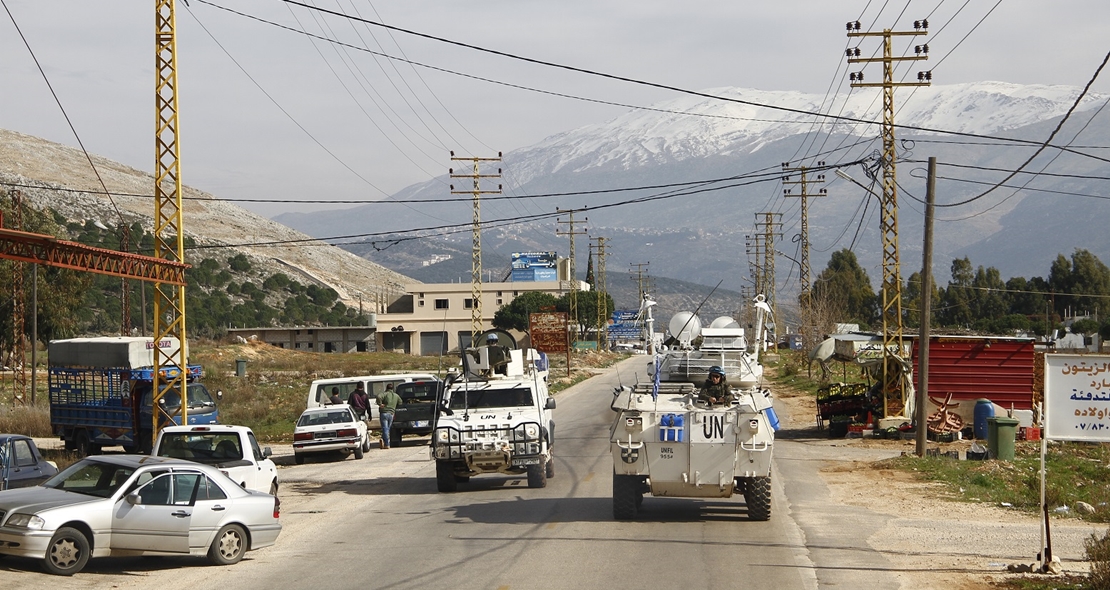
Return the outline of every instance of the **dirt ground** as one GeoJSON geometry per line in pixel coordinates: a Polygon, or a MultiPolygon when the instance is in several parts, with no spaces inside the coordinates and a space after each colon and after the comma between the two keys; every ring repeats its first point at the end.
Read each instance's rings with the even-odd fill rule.
{"type": "MultiPolygon", "coordinates": [[[[1022,575],[1007,572],[1007,565],[1033,564],[1040,542],[1040,523],[1036,517],[999,506],[954,500],[939,483],[919,481],[910,472],[878,468],[874,463],[836,459],[835,448],[849,446],[881,449],[892,454],[915,452],[915,441],[899,441],[871,438],[826,439],[816,428],[816,406],[814,396],[783,386],[775,386],[774,395],[785,407],[784,429],[812,429],[814,437],[805,444],[826,445],[832,451],[821,474],[836,503],[865,508],[890,517],[886,525],[868,539],[870,545],[888,557],[904,588],[944,588],[966,590],[996,587],[995,583],[1022,575]]],[[[1053,555],[1061,559],[1065,573],[1082,575],[1088,572],[1082,543],[1091,533],[1104,534],[1106,525],[1092,525],[1072,519],[1052,519],[1053,555]]],[[[961,441],[943,445],[943,451],[959,449],[962,456],[971,442],[961,441]]]]}

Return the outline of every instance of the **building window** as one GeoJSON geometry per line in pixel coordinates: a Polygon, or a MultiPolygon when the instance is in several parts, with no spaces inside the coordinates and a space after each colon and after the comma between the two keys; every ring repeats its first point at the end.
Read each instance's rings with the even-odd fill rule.
{"type": "Polygon", "coordinates": [[[497,291],[496,295],[498,296],[496,297],[502,297],[503,294],[502,291],[497,291]]]}
{"type": "Polygon", "coordinates": [[[435,299],[435,309],[442,310],[449,309],[449,299],[435,299]]]}
{"type": "Polygon", "coordinates": [[[503,301],[501,297],[497,298],[496,303],[499,306],[503,305],[503,301]]]}
{"type": "Polygon", "coordinates": [[[467,298],[465,299],[464,300],[464,309],[473,309],[474,307],[474,300],[471,298],[467,298]]]}
{"type": "Polygon", "coordinates": [[[424,300],[422,299],[421,298],[418,302],[418,306],[422,308],[425,304],[424,300]]]}
{"type": "Polygon", "coordinates": [[[519,292],[517,291],[513,291],[513,297],[517,297],[519,294],[519,292]]]}

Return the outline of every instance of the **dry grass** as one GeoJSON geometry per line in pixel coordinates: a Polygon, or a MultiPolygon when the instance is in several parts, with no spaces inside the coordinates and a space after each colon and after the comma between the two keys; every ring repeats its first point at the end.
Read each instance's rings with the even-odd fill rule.
{"type": "Polygon", "coordinates": [[[0,406],[0,433],[13,434],[20,434],[33,437],[53,437],[50,420],[49,408],[43,404],[39,406],[0,406]]]}

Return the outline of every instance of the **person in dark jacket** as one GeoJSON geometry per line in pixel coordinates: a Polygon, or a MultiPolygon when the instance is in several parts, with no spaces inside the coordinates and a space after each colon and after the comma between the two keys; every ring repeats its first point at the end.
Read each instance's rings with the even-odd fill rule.
{"type": "Polygon", "coordinates": [[[360,420],[368,420],[371,418],[370,413],[370,402],[369,397],[364,388],[364,383],[357,383],[355,391],[351,393],[348,399],[348,403],[360,420]]]}
{"type": "Polygon", "coordinates": [[[698,394],[699,400],[711,404],[724,404],[728,398],[730,391],[723,369],[719,366],[714,366],[710,368],[707,378],[698,394]]]}

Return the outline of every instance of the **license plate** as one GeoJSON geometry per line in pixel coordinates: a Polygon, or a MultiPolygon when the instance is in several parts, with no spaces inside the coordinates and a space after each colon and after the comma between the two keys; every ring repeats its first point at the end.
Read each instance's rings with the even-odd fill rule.
{"type": "Polygon", "coordinates": [[[413,421],[411,425],[415,428],[425,428],[429,426],[429,421],[425,420],[421,421],[413,421]]]}
{"type": "Polygon", "coordinates": [[[528,458],[512,459],[512,465],[516,466],[527,465],[537,465],[541,463],[541,459],[537,457],[535,458],[528,458]]]}

